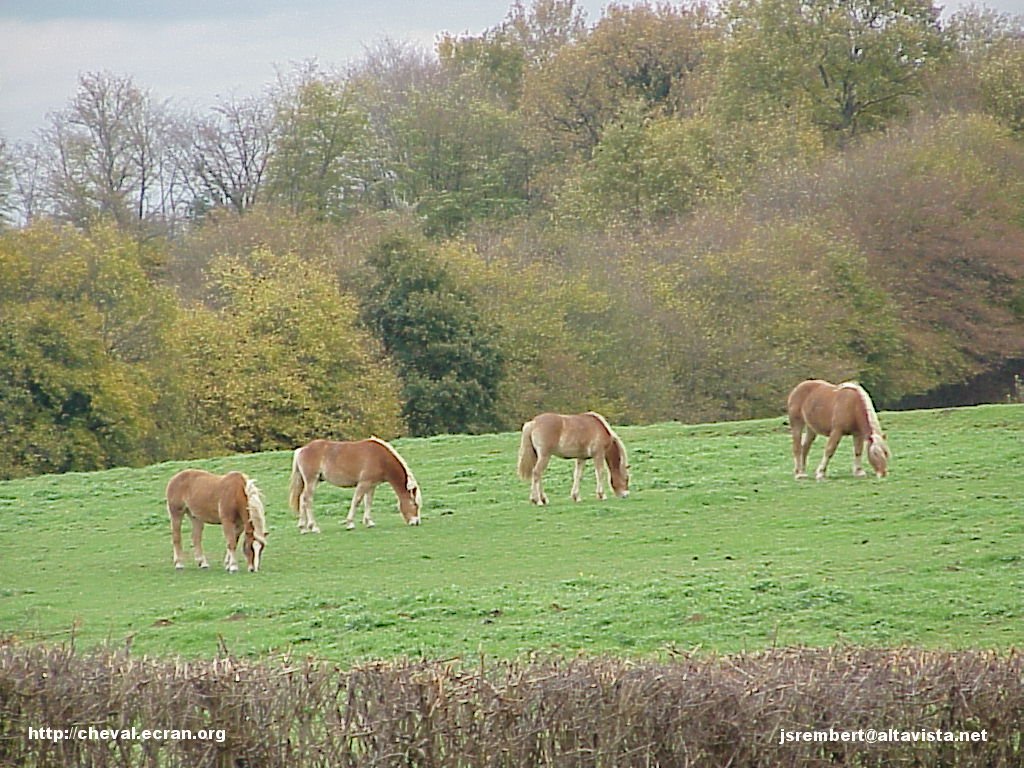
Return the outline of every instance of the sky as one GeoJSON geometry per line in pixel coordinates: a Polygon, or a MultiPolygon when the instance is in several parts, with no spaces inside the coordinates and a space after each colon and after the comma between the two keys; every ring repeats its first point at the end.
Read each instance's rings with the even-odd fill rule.
{"type": "MultiPolygon", "coordinates": [[[[477,34],[505,19],[512,0],[197,0],[0,0],[0,137],[12,143],[31,140],[47,121],[47,115],[65,108],[75,93],[81,72],[106,72],[128,78],[156,98],[201,111],[218,101],[254,96],[298,65],[315,60],[328,71],[359,60],[367,49],[385,39],[419,45],[430,50],[440,32],[477,34]]],[[[1024,0],[986,0],[977,4],[1008,13],[1024,14],[1024,0]]],[[[578,0],[590,24],[598,20],[608,0],[578,0]]],[[[948,12],[967,0],[944,0],[948,12]]]]}

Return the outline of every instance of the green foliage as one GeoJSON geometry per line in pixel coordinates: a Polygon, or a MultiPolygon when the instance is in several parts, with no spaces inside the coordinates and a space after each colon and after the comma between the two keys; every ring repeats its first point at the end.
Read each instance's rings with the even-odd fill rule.
{"type": "Polygon", "coordinates": [[[504,366],[504,373],[498,388],[498,423],[511,429],[541,411],[579,412],[594,409],[611,414],[618,412],[601,390],[600,356],[590,354],[594,345],[573,320],[585,314],[599,312],[608,307],[609,297],[584,276],[575,276],[550,264],[539,262],[524,264],[515,256],[516,243],[503,244],[500,252],[489,252],[486,258],[465,243],[452,241],[441,251],[440,256],[448,269],[459,276],[460,284],[470,291],[484,323],[494,329],[504,366]]]}
{"type": "Polygon", "coordinates": [[[473,300],[423,242],[403,235],[386,236],[369,255],[369,263],[376,273],[376,280],[364,297],[363,316],[393,358],[403,382],[404,415],[413,435],[426,435],[447,432],[483,432],[497,428],[497,395],[504,375],[504,361],[496,342],[496,331],[483,321],[473,300]]]}
{"type": "Polygon", "coordinates": [[[295,87],[290,97],[278,106],[276,147],[268,169],[268,189],[272,198],[297,213],[311,213],[320,219],[337,220],[348,214],[367,198],[372,198],[374,185],[379,184],[382,171],[376,139],[370,127],[367,112],[362,109],[352,88],[342,80],[311,76],[295,87]]]}
{"type": "Polygon", "coordinates": [[[175,423],[173,387],[163,374],[174,346],[171,340],[172,305],[167,294],[147,281],[135,244],[120,235],[102,227],[87,235],[40,225],[0,236],[0,315],[5,319],[0,334],[0,402],[5,403],[0,418],[0,476],[93,469],[120,464],[135,464],[174,453],[178,444],[173,436],[163,436],[175,423]]]}
{"type": "Polygon", "coordinates": [[[221,257],[213,262],[210,277],[216,288],[217,308],[196,307],[184,318],[184,370],[189,370],[194,426],[209,442],[206,451],[249,451],[293,447],[314,438],[359,439],[375,433],[387,438],[402,432],[396,378],[373,339],[357,326],[358,312],[355,299],[340,293],[322,267],[291,254],[276,254],[257,249],[244,258],[221,257]]]}
{"type": "Polygon", "coordinates": [[[785,113],[816,126],[831,142],[840,143],[851,135],[884,127],[892,118],[905,114],[910,100],[921,93],[924,74],[945,56],[947,45],[930,0],[899,2],[892,0],[827,0],[823,2],[800,2],[796,0],[734,0],[725,7],[731,33],[724,45],[721,74],[717,82],[716,108],[734,119],[756,119],[763,115],[785,113]]]}
{"type": "Polygon", "coordinates": [[[633,6],[612,5],[590,34],[575,45],[562,47],[543,68],[530,70],[524,84],[524,110],[537,130],[542,162],[561,162],[566,156],[588,158],[601,141],[605,128],[638,102],[644,110],[659,115],[693,113],[701,94],[698,77],[716,30],[706,9],[644,4],[633,6]]]}
{"type": "Polygon", "coordinates": [[[593,224],[613,222],[635,225],[654,223],[690,210],[697,204],[721,191],[724,184],[716,165],[715,138],[704,119],[647,118],[641,104],[622,112],[616,124],[607,127],[590,160],[581,165],[558,194],[558,216],[564,220],[575,219],[593,224]]]}
{"type": "Polygon", "coordinates": [[[443,88],[410,95],[394,125],[401,142],[396,154],[400,159],[396,165],[398,195],[416,201],[416,212],[423,217],[423,227],[426,234],[442,236],[460,232],[472,221],[484,218],[504,219],[522,211],[527,197],[528,167],[516,117],[499,104],[487,100],[460,79],[443,88]]]}
{"type": "Polygon", "coordinates": [[[987,111],[1019,135],[1024,135],[1024,46],[1018,41],[1017,45],[996,52],[983,65],[979,74],[984,102],[987,111]]]}

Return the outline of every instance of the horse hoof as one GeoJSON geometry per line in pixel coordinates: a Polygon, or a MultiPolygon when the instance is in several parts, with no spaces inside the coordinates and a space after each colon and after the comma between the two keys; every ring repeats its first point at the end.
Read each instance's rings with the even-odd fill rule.
{"type": "Polygon", "coordinates": [[[203,562],[198,564],[199,569],[209,569],[209,565],[208,562],[203,562]]]}
{"type": "Polygon", "coordinates": [[[346,530],[353,530],[357,527],[356,526],[354,522],[350,522],[346,523],[346,530]]]}
{"type": "Polygon", "coordinates": [[[818,482],[822,482],[826,481],[826,477],[823,473],[819,473],[815,475],[815,480],[818,482]]]}
{"type": "Polygon", "coordinates": [[[174,565],[175,570],[178,571],[182,571],[186,568],[185,567],[182,563],[178,562],[177,561],[174,565]]]}
{"type": "Polygon", "coordinates": [[[799,481],[799,480],[803,480],[808,479],[808,476],[806,472],[795,473],[795,479],[799,481]]]}
{"type": "Polygon", "coordinates": [[[364,523],[365,527],[370,528],[371,528],[375,527],[375,523],[371,520],[366,520],[368,521],[364,521],[364,523]]]}
{"type": "Polygon", "coordinates": [[[867,473],[864,470],[854,471],[854,476],[858,478],[863,478],[867,477],[867,473]]]}

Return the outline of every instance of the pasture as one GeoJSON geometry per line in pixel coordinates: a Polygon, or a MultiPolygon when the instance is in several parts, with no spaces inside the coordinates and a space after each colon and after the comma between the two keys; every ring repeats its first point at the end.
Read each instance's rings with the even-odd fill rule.
{"type": "MultiPolygon", "coordinates": [[[[842,442],[824,483],[793,481],[789,434],[782,418],[692,426],[671,423],[617,429],[630,451],[631,497],[597,502],[589,464],[580,504],[569,501],[572,461],[552,460],[544,481],[551,505],[539,509],[528,502],[529,486],[515,476],[518,433],[396,440],[424,490],[423,526],[406,527],[388,486],[381,486],[374,500],[375,529],[343,530],[351,491],[321,485],[314,502],[322,534],[301,536],[287,504],[290,451],[0,482],[0,631],[28,641],[61,641],[74,635],[79,646],[131,642],[134,652],[207,657],[224,647],[238,656],[290,651],[345,663],[398,656],[435,658],[518,657],[533,651],[637,657],[670,656],[677,651],[732,652],[778,646],[860,645],[1003,649],[1024,644],[1024,405],[879,414],[894,455],[887,480],[852,478],[850,439],[842,442]],[[221,528],[207,525],[203,540],[212,568],[174,568],[163,492],[169,477],[188,465],[219,472],[240,468],[255,479],[263,491],[271,534],[259,574],[228,574],[219,567],[224,551],[221,528]]],[[[817,463],[824,441],[819,438],[810,455],[817,463]]]]}

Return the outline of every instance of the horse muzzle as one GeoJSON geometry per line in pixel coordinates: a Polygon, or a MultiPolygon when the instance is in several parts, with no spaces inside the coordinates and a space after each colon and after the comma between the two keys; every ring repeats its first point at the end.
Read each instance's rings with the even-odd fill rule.
{"type": "Polygon", "coordinates": [[[419,515],[418,515],[406,521],[409,526],[419,526],[421,523],[421,519],[419,515]]]}

